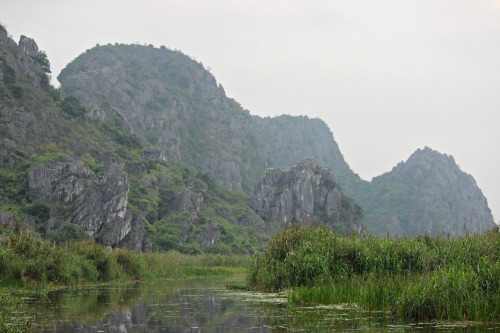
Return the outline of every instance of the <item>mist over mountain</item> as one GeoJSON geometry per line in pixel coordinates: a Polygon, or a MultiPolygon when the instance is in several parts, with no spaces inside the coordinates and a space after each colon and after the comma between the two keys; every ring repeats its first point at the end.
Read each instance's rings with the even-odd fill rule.
{"type": "Polygon", "coordinates": [[[390,171],[373,179],[367,191],[356,196],[365,209],[367,213],[364,223],[368,229],[380,235],[388,233],[394,236],[435,235],[446,235],[457,236],[469,233],[482,233],[495,227],[494,221],[486,199],[472,176],[461,171],[452,156],[445,155],[426,147],[414,152],[406,162],[401,162],[390,171]]]}
{"type": "Polygon", "coordinates": [[[429,149],[418,150],[407,161],[369,183],[360,179],[347,164],[328,126],[321,120],[283,115],[272,119],[253,116],[232,99],[227,97],[223,88],[203,65],[180,52],[151,46],[114,44],[94,47],[73,60],[59,75],[60,91],[48,85],[49,63],[33,40],[26,38],[18,44],[9,38],[3,26],[0,30],[0,228],[31,227],[56,241],[88,237],[112,247],[123,246],[139,251],[160,250],[176,250],[187,253],[252,253],[261,249],[272,234],[289,223],[323,223],[344,234],[363,231],[400,236],[451,234],[456,237],[468,232],[482,232],[494,226],[487,202],[471,176],[462,172],[452,158],[429,149]]]}

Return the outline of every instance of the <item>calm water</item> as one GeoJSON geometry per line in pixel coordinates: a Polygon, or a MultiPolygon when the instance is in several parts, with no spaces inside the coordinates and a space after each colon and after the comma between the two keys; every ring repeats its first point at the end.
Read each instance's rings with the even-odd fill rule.
{"type": "Polygon", "coordinates": [[[486,326],[479,324],[447,323],[407,324],[402,325],[385,313],[368,313],[357,309],[325,307],[304,308],[287,305],[284,300],[272,295],[263,295],[234,292],[225,288],[227,284],[243,283],[243,278],[230,280],[218,278],[199,280],[171,280],[153,284],[141,283],[127,285],[99,287],[83,287],[76,290],[59,291],[41,299],[32,300],[26,311],[37,319],[36,331],[41,332],[236,332],[343,332],[347,331],[362,332],[469,332],[500,331],[500,324],[490,324],[486,326]]]}

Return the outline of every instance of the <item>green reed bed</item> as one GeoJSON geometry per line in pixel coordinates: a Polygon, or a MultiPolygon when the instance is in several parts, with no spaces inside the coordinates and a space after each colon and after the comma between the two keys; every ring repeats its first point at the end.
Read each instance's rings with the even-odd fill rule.
{"type": "Polygon", "coordinates": [[[61,286],[73,286],[77,285],[138,280],[152,280],[185,277],[243,274],[250,261],[250,257],[242,256],[227,256],[207,254],[192,256],[174,252],[137,254],[125,249],[114,249],[108,252],[105,247],[90,241],[81,241],[58,246],[49,241],[45,240],[38,234],[31,232],[21,232],[16,234],[2,235],[0,245],[0,332],[12,332],[25,331],[26,320],[18,318],[15,313],[29,295],[40,295],[61,286]]]}
{"type": "Polygon", "coordinates": [[[189,255],[176,252],[170,252],[166,253],[149,253],[137,255],[142,265],[144,273],[144,277],[148,279],[190,277],[225,275],[240,274],[244,274],[250,262],[250,257],[246,256],[230,255],[209,254],[189,255]]]}
{"type": "Polygon", "coordinates": [[[386,239],[369,236],[363,238],[338,236],[323,228],[312,229],[295,227],[278,234],[271,242],[267,251],[253,257],[247,277],[250,288],[268,291],[288,290],[289,302],[300,304],[335,304],[346,303],[355,304],[366,309],[388,311],[405,319],[418,320],[443,319],[450,320],[477,320],[488,321],[500,319],[500,232],[493,231],[485,235],[471,236],[453,239],[421,237],[409,239],[386,239]]]}
{"type": "Polygon", "coordinates": [[[4,236],[5,240],[0,245],[0,286],[14,286],[21,287],[29,285],[45,285],[49,284],[64,285],[75,285],[85,283],[152,279],[207,275],[224,275],[244,272],[251,259],[245,256],[227,256],[208,254],[194,255],[186,255],[175,252],[138,254],[125,249],[114,249],[108,252],[103,246],[90,241],[83,241],[57,246],[32,232],[23,232],[4,236]]]}

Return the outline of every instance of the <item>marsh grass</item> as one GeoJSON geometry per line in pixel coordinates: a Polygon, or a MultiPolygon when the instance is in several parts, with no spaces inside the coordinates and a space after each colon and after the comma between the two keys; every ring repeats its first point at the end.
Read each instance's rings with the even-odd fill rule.
{"type": "Polygon", "coordinates": [[[195,276],[210,275],[225,275],[244,272],[250,261],[249,257],[236,255],[228,256],[211,254],[187,255],[176,252],[136,254],[126,249],[114,249],[108,252],[103,246],[90,241],[82,241],[70,243],[62,246],[57,246],[33,232],[21,232],[6,236],[4,242],[0,246],[0,286],[8,286],[23,287],[29,285],[43,285],[47,284],[70,285],[86,283],[127,280],[136,280],[183,277],[191,275],[195,276]]]}
{"type": "Polygon", "coordinates": [[[175,278],[243,274],[250,261],[248,256],[229,256],[205,254],[196,256],[181,254],[177,252],[136,254],[126,249],[114,249],[108,252],[103,246],[90,241],[80,241],[58,246],[35,233],[27,231],[23,231],[16,234],[4,235],[0,246],[0,332],[26,332],[30,318],[18,318],[15,313],[24,302],[27,292],[39,296],[54,288],[87,284],[98,284],[121,281],[170,279],[175,278]]]}
{"type": "Polygon", "coordinates": [[[345,303],[356,304],[366,309],[387,311],[399,317],[416,321],[437,319],[490,321],[500,319],[500,232],[492,231],[485,235],[467,236],[457,239],[420,237],[409,239],[385,239],[372,236],[362,237],[341,237],[323,228],[311,229],[295,227],[278,234],[271,242],[267,251],[254,256],[247,275],[249,288],[271,292],[289,289],[288,297],[290,302],[304,305],[317,304],[336,304],[345,303]]]}

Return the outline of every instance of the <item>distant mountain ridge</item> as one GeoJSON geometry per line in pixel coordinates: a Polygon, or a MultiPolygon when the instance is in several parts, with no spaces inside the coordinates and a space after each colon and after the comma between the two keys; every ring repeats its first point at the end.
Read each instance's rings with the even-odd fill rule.
{"type": "Polygon", "coordinates": [[[469,233],[482,233],[495,227],[494,221],[486,199],[472,176],[461,171],[452,156],[445,155],[426,147],[415,152],[405,162],[401,162],[389,172],[374,178],[370,184],[368,191],[357,197],[365,208],[367,213],[365,223],[368,229],[379,234],[389,233],[394,236],[435,235],[439,234],[457,236],[469,233]]]}

